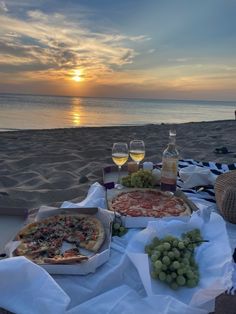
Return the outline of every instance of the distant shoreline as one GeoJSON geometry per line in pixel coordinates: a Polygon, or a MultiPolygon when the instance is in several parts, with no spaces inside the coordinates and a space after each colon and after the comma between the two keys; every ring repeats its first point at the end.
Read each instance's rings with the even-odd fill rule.
{"type": "Polygon", "coordinates": [[[0,133],[5,132],[22,132],[26,131],[31,132],[38,131],[38,132],[42,131],[46,131],[50,132],[51,131],[66,130],[85,129],[97,129],[104,128],[108,129],[119,128],[134,127],[136,128],[149,126],[174,125],[196,124],[206,123],[210,124],[211,123],[217,123],[234,122],[235,120],[235,124],[236,124],[236,120],[231,119],[227,120],[222,120],[202,121],[193,121],[182,123],[156,123],[157,124],[149,123],[141,125],[133,124],[135,125],[116,125],[96,126],[82,126],[74,127],[56,128],[28,129],[16,129],[10,128],[2,129],[0,127],[0,133]]]}
{"type": "Polygon", "coordinates": [[[154,98],[134,97],[124,97],[104,96],[94,96],[68,95],[64,95],[44,94],[38,94],[12,93],[0,92],[0,96],[3,95],[11,95],[18,96],[16,95],[25,96],[29,96],[50,97],[54,97],[75,98],[79,98],[94,99],[98,98],[99,99],[103,99],[126,100],[133,101],[131,100],[138,101],[146,101],[144,100],[151,101],[168,101],[166,102],[174,101],[178,101],[183,102],[181,101],[188,102],[192,101],[201,102],[222,102],[235,103],[236,106],[236,98],[235,100],[231,100],[221,99],[223,100],[215,99],[194,99],[186,98],[188,99],[164,98],[154,98]]]}

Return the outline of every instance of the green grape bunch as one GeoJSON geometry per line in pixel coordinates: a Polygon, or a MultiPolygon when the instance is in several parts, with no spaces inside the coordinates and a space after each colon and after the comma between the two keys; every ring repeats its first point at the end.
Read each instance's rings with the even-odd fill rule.
{"type": "Polygon", "coordinates": [[[145,246],[145,251],[149,256],[151,263],[151,272],[150,270],[151,277],[167,284],[172,289],[176,290],[180,287],[187,287],[192,288],[198,285],[200,278],[198,266],[195,260],[194,252],[196,247],[198,247],[203,242],[208,242],[207,240],[203,240],[199,229],[195,229],[183,234],[180,239],[171,235],[168,235],[161,239],[157,237],[154,238],[150,244],[145,246]]]}
{"type": "Polygon", "coordinates": [[[153,187],[153,176],[150,170],[143,170],[141,169],[136,172],[122,178],[122,184],[127,187],[145,188],[149,188],[153,187]]]}

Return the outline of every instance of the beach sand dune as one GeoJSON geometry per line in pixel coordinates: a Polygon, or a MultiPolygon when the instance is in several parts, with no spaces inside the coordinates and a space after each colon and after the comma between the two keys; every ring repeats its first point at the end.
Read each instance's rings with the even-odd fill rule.
{"type": "MultiPolygon", "coordinates": [[[[128,142],[133,139],[144,139],[146,146],[146,161],[160,162],[162,153],[168,142],[168,131],[172,125],[164,124],[160,125],[130,126],[108,127],[41,130],[30,130],[0,133],[0,198],[1,206],[34,208],[43,205],[60,205],[62,201],[69,200],[76,202],[82,200],[86,195],[88,188],[94,181],[102,182],[102,167],[112,164],[111,153],[112,143],[120,141],[128,142]]],[[[223,163],[232,163],[236,161],[236,144],[235,140],[236,130],[236,121],[226,121],[202,122],[179,124],[175,125],[177,132],[177,145],[181,158],[190,158],[202,161],[213,161],[223,163]],[[226,146],[231,153],[225,154],[216,154],[214,149],[226,146]]]]}

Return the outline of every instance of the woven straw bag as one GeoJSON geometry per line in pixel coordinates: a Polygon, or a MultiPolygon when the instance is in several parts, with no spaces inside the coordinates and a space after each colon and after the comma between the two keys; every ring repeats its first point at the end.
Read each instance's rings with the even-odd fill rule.
{"type": "Polygon", "coordinates": [[[214,190],[215,188],[215,192],[216,202],[219,209],[225,219],[226,220],[232,223],[236,223],[236,170],[234,170],[229,172],[219,175],[216,180],[214,190]]]}

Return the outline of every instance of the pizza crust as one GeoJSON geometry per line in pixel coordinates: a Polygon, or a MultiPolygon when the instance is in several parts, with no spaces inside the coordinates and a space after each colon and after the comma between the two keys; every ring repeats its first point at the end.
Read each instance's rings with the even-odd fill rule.
{"type": "Polygon", "coordinates": [[[88,257],[83,255],[76,255],[78,256],[68,257],[60,257],[55,256],[54,258],[44,258],[43,262],[49,264],[69,264],[80,263],[80,262],[88,260],[88,257]]]}
{"type": "Polygon", "coordinates": [[[20,240],[20,244],[13,253],[14,256],[24,255],[33,261],[40,264],[50,263],[55,264],[65,264],[84,261],[88,260],[88,257],[79,253],[72,252],[72,256],[64,255],[60,252],[60,248],[63,241],[75,244],[77,248],[84,248],[95,253],[100,249],[105,239],[105,230],[101,221],[94,216],[83,214],[69,214],[67,215],[58,215],[52,216],[37,222],[30,223],[21,230],[20,230],[16,236],[16,240],[20,240]]]}

